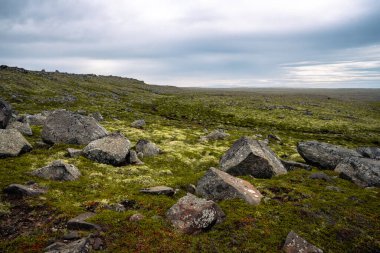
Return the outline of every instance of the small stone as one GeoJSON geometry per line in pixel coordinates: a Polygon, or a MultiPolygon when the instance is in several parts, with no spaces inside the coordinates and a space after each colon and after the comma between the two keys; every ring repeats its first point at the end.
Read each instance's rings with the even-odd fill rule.
{"type": "Polygon", "coordinates": [[[341,192],[341,189],[339,187],[333,186],[326,186],[325,189],[338,192],[341,192]]]}
{"type": "Polygon", "coordinates": [[[79,233],[76,231],[70,231],[61,238],[64,240],[75,240],[80,238],[79,233]]]}
{"type": "Polygon", "coordinates": [[[280,142],[282,141],[280,137],[274,134],[269,134],[267,138],[269,139],[267,140],[272,140],[280,142]]]}
{"type": "Polygon", "coordinates": [[[141,119],[139,120],[137,120],[131,123],[131,127],[137,128],[141,129],[145,127],[146,123],[145,120],[141,119]]]}
{"type": "Polygon", "coordinates": [[[142,165],[144,164],[139,158],[136,152],[137,151],[131,150],[130,149],[128,156],[128,158],[127,159],[129,164],[142,165]]]}
{"type": "Polygon", "coordinates": [[[292,171],[298,169],[304,169],[310,171],[312,170],[312,167],[310,165],[303,163],[301,163],[293,161],[289,161],[281,159],[280,160],[282,164],[283,164],[287,171],[292,171]]]}
{"type": "Polygon", "coordinates": [[[76,217],[69,220],[67,224],[67,228],[71,230],[101,230],[101,228],[97,225],[92,223],[86,222],[86,220],[96,215],[95,214],[95,213],[88,212],[79,215],[76,217]]]}
{"type": "Polygon", "coordinates": [[[145,217],[144,215],[137,213],[138,214],[133,214],[129,219],[129,221],[136,222],[143,220],[145,217]]]}
{"type": "Polygon", "coordinates": [[[78,179],[81,175],[80,171],[73,165],[65,163],[64,162],[60,160],[56,160],[49,165],[35,170],[31,172],[32,175],[46,179],[61,181],[73,181],[78,179]]]}
{"type": "Polygon", "coordinates": [[[310,179],[316,179],[323,180],[327,182],[331,182],[332,180],[328,175],[322,172],[316,172],[318,173],[314,173],[309,176],[310,179]]]}
{"type": "Polygon", "coordinates": [[[162,195],[173,196],[175,192],[173,188],[165,186],[154,186],[156,187],[145,188],[140,190],[140,192],[145,193],[157,195],[162,195]]]}
{"type": "Polygon", "coordinates": [[[17,129],[0,129],[0,158],[13,157],[18,156],[24,153],[28,152],[32,150],[32,146],[30,144],[17,129]]]}
{"type": "Polygon", "coordinates": [[[40,187],[36,184],[25,185],[17,184],[12,184],[10,185],[4,189],[4,193],[5,193],[9,196],[20,198],[26,196],[34,196],[46,193],[47,190],[40,187]]]}
{"type": "Polygon", "coordinates": [[[45,248],[44,251],[46,253],[87,253],[89,252],[90,242],[89,238],[86,237],[79,240],[74,241],[70,243],[66,244],[59,242],[54,243],[45,248]]]}
{"type": "Polygon", "coordinates": [[[147,157],[154,156],[160,154],[160,150],[153,142],[146,140],[139,140],[136,145],[136,150],[137,154],[141,152],[142,154],[143,152],[143,157],[147,157]]]}
{"type": "Polygon", "coordinates": [[[308,253],[323,253],[323,251],[315,246],[311,244],[301,237],[294,232],[292,230],[287,236],[285,243],[283,247],[283,251],[286,253],[299,253],[303,252],[308,253]]]}
{"type": "Polygon", "coordinates": [[[7,129],[14,129],[18,130],[21,134],[30,136],[33,135],[32,129],[30,127],[29,123],[25,122],[13,121],[11,122],[10,122],[6,128],[7,129]]]}
{"type": "Polygon", "coordinates": [[[82,155],[83,153],[81,149],[68,148],[67,150],[68,154],[69,157],[74,158],[82,155]]]}

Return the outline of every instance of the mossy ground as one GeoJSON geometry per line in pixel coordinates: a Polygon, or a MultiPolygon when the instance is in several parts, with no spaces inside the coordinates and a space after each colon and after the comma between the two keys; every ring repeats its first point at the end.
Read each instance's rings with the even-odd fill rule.
{"type": "MultiPolygon", "coordinates": [[[[66,158],[66,149],[74,145],[55,145],[50,148],[34,148],[32,152],[13,158],[2,159],[0,169],[0,189],[12,183],[23,183],[32,180],[49,189],[48,194],[26,200],[31,207],[43,205],[51,208],[59,219],[68,219],[85,211],[85,206],[92,202],[115,203],[125,199],[136,200],[137,208],[121,213],[108,210],[99,211],[92,220],[104,228],[103,236],[107,245],[105,252],[279,252],[288,233],[291,229],[328,252],[377,252],[380,248],[380,191],[376,189],[362,189],[347,181],[341,179],[332,171],[324,171],[334,178],[332,182],[308,179],[311,172],[300,170],[270,179],[258,179],[243,177],[257,187],[267,197],[258,207],[251,206],[237,199],[219,202],[227,217],[225,222],[202,234],[189,236],[177,233],[165,219],[165,212],[184,194],[187,184],[195,184],[208,168],[217,165],[221,156],[235,140],[244,135],[262,139],[271,133],[281,137],[282,143],[271,142],[270,146],[279,156],[286,159],[302,161],[295,148],[298,141],[314,139],[350,147],[380,145],[380,103],[356,99],[346,100],[336,97],[307,92],[303,94],[214,91],[181,90],[171,87],[150,86],[132,79],[58,73],[18,72],[9,69],[0,71],[0,96],[8,100],[19,113],[36,113],[46,110],[61,108],[91,112],[99,111],[106,118],[101,124],[110,131],[121,131],[134,143],[143,137],[152,141],[166,152],[156,157],[144,159],[144,165],[116,167],[95,163],[83,157],[75,158],[66,158]],[[73,182],[53,182],[30,176],[27,172],[45,165],[56,159],[62,159],[77,166],[82,173],[81,179],[73,182]],[[146,195],[139,193],[139,189],[157,185],[165,185],[181,189],[174,197],[146,195]],[[223,141],[200,142],[199,138],[215,128],[224,128],[231,136],[223,141]],[[47,99],[51,97],[62,97],[69,94],[77,97],[75,102],[58,102],[47,99]],[[145,119],[148,125],[142,130],[129,127],[131,122],[141,118],[145,119]],[[130,222],[128,217],[137,212],[147,217],[140,222],[130,222]],[[340,192],[325,189],[331,185],[341,188],[340,192]],[[313,115],[306,115],[305,111],[311,111],[313,115]]],[[[41,230],[36,228],[33,232],[9,241],[0,238],[0,252],[38,252],[53,240],[60,237],[65,231],[41,230]]],[[[33,127],[34,135],[27,138],[34,146],[40,139],[41,127],[33,127]]],[[[0,213],[9,213],[9,203],[4,200],[0,204],[0,213]]]]}

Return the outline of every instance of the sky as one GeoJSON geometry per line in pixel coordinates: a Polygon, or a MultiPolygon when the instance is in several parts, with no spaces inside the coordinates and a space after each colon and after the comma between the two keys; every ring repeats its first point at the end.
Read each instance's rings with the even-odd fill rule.
{"type": "Polygon", "coordinates": [[[374,0],[169,0],[0,0],[0,64],[35,70],[58,71],[73,73],[89,73],[136,78],[150,84],[207,87],[257,87],[364,88],[380,88],[380,0],[374,0]]]}

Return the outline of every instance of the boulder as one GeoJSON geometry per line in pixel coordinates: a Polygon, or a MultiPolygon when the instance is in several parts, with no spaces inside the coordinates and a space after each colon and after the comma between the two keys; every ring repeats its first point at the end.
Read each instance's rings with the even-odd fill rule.
{"type": "Polygon", "coordinates": [[[46,179],[52,180],[63,181],[73,181],[78,179],[81,175],[80,171],[73,165],[64,163],[60,160],[56,160],[49,165],[35,170],[31,172],[32,175],[46,179]]]}
{"type": "Polygon", "coordinates": [[[281,159],[282,160],[280,160],[283,165],[286,169],[288,171],[292,171],[298,169],[304,169],[309,171],[312,170],[311,166],[306,164],[293,161],[289,161],[281,159]]]}
{"type": "Polygon", "coordinates": [[[231,199],[238,198],[242,199],[248,203],[252,205],[258,205],[263,197],[259,191],[251,184],[247,181],[234,177],[225,172],[222,171],[215,168],[210,168],[202,178],[198,181],[196,189],[196,193],[206,198],[211,200],[218,201],[226,199],[231,199]]]}
{"type": "Polygon", "coordinates": [[[157,155],[160,153],[160,149],[152,142],[147,140],[139,140],[136,145],[136,152],[138,153],[142,153],[144,157],[148,157],[157,155]]]}
{"type": "Polygon", "coordinates": [[[156,187],[145,188],[140,190],[140,192],[145,193],[157,195],[162,195],[173,196],[175,192],[175,190],[173,188],[165,186],[154,186],[156,187]]]}
{"type": "Polygon", "coordinates": [[[101,229],[98,225],[88,222],[86,222],[86,220],[96,215],[94,214],[96,213],[89,212],[85,212],[87,213],[83,213],[74,218],[70,219],[67,224],[67,229],[72,230],[101,230],[101,229]]]}
{"type": "Polygon", "coordinates": [[[298,143],[297,148],[298,153],[301,155],[308,164],[318,167],[322,169],[334,169],[338,164],[342,160],[347,157],[360,157],[361,155],[354,150],[348,149],[343,147],[321,142],[315,141],[309,141],[303,142],[298,143]]]}
{"type": "Polygon", "coordinates": [[[377,159],[380,160],[380,148],[378,147],[360,147],[355,150],[364,157],[373,159],[377,159]]]}
{"type": "Polygon", "coordinates": [[[347,158],[340,162],[334,170],[339,173],[341,178],[349,180],[362,187],[380,187],[380,160],[376,160],[367,158],[351,157],[352,158],[347,158]]]}
{"type": "Polygon", "coordinates": [[[14,129],[18,130],[21,134],[30,136],[33,135],[32,129],[31,128],[28,122],[27,122],[11,121],[6,128],[7,129],[14,129]]]}
{"type": "Polygon", "coordinates": [[[131,127],[137,128],[141,129],[145,127],[146,123],[145,120],[141,119],[139,120],[137,120],[131,123],[131,127]]]}
{"type": "Polygon", "coordinates": [[[119,166],[127,163],[127,156],[129,152],[131,145],[130,141],[123,135],[120,133],[114,133],[112,134],[97,140],[91,142],[84,148],[83,152],[84,156],[90,159],[100,163],[110,164],[115,166],[119,166]]]}
{"type": "Polygon", "coordinates": [[[216,203],[210,200],[206,200],[195,196],[187,192],[187,195],[179,199],[177,203],[175,204],[167,211],[166,216],[168,220],[172,223],[175,228],[184,233],[189,234],[196,234],[211,229],[215,224],[220,223],[224,220],[225,216],[224,212],[220,208],[216,203]]]}
{"type": "Polygon", "coordinates": [[[59,242],[56,242],[50,245],[44,249],[44,253],[86,253],[90,252],[90,241],[88,237],[87,237],[69,243],[67,244],[59,242]]]}
{"type": "Polygon", "coordinates": [[[44,189],[40,187],[36,184],[27,185],[15,184],[11,184],[2,191],[9,196],[10,196],[18,198],[28,196],[34,196],[46,193],[46,189],[44,189]]]}
{"type": "Polygon", "coordinates": [[[201,137],[201,141],[218,140],[223,140],[228,137],[231,136],[227,133],[226,133],[222,130],[217,129],[219,130],[215,130],[208,134],[209,135],[203,136],[201,137]]]}
{"type": "Polygon", "coordinates": [[[32,146],[30,144],[23,136],[18,130],[12,129],[0,129],[0,158],[12,157],[17,156],[23,153],[28,152],[32,150],[32,146]]]}
{"type": "Polygon", "coordinates": [[[106,130],[100,125],[98,123],[94,118],[73,113],[69,111],[63,110],[56,110],[49,115],[46,120],[42,130],[42,138],[44,142],[49,143],[55,143],[78,144],[87,144],[94,140],[100,139],[108,134],[106,130]]]}
{"type": "Polygon", "coordinates": [[[285,243],[283,247],[283,251],[286,253],[298,253],[302,252],[307,253],[323,253],[323,251],[315,246],[311,244],[301,237],[294,232],[292,230],[287,236],[285,243]]]}
{"type": "Polygon", "coordinates": [[[286,174],[287,172],[279,159],[273,151],[263,142],[251,139],[247,137],[242,137],[234,143],[232,147],[223,155],[220,161],[220,169],[234,176],[243,175],[251,175],[257,178],[270,178],[277,175],[286,174]]]}
{"type": "Polygon", "coordinates": [[[44,125],[47,118],[47,116],[45,116],[40,113],[39,114],[29,115],[26,116],[26,119],[29,124],[33,126],[42,126],[44,125]]]}
{"type": "Polygon", "coordinates": [[[0,98],[0,129],[5,129],[7,126],[12,116],[12,109],[10,105],[5,101],[0,98]]]}
{"type": "Polygon", "coordinates": [[[68,148],[67,151],[67,155],[72,158],[74,158],[82,155],[83,153],[84,152],[80,149],[68,148]]]}

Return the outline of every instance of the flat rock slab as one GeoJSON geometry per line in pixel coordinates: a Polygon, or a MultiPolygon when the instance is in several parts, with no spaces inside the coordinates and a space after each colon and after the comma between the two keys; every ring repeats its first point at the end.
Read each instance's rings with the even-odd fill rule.
{"type": "Polygon", "coordinates": [[[311,244],[301,237],[294,232],[292,230],[287,236],[285,243],[283,247],[283,251],[286,253],[302,253],[300,252],[307,253],[323,253],[323,251],[315,246],[311,244]]]}
{"type": "Polygon", "coordinates": [[[63,181],[73,181],[78,179],[81,175],[80,171],[73,165],[69,164],[67,164],[59,160],[55,161],[49,165],[35,170],[31,172],[32,175],[46,179],[52,180],[63,181]]]}
{"type": "Polygon", "coordinates": [[[196,234],[211,229],[215,224],[220,223],[224,220],[225,216],[224,212],[220,208],[216,203],[210,200],[206,200],[195,196],[187,192],[187,195],[179,199],[178,202],[169,209],[166,214],[167,219],[172,223],[175,228],[184,233],[189,234],[196,234]]]}
{"type": "Polygon", "coordinates": [[[338,172],[341,178],[349,180],[361,187],[380,187],[380,160],[366,158],[350,157],[352,158],[347,158],[342,161],[338,165],[335,169],[336,172],[338,172]]]}
{"type": "Polygon", "coordinates": [[[84,152],[80,149],[68,148],[67,151],[67,155],[72,158],[78,157],[82,155],[83,153],[84,152]]]}
{"type": "Polygon", "coordinates": [[[298,152],[308,164],[318,167],[322,169],[334,169],[344,158],[349,157],[360,157],[361,155],[354,150],[349,149],[339,146],[330,144],[316,141],[309,141],[305,142],[300,142],[297,146],[297,150],[298,152]]]}
{"type": "Polygon", "coordinates": [[[110,164],[116,166],[126,164],[127,160],[127,156],[129,152],[131,145],[130,141],[123,135],[119,133],[113,133],[113,134],[91,142],[83,149],[83,153],[85,157],[94,161],[101,163],[110,164]]]}
{"type": "Polygon", "coordinates": [[[46,193],[48,191],[47,190],[40,187],[36,184],[28,185],[15,184],[11,184],[3,190],[8,196],[16,197],[33,196],[34,196],[46,193]]]}
{"type": "Polygon", "coordinates": [[[81,214],[76,217],[69,220],[67,224],[67,228],[70,230],[101,230],[100,226],[89,222],[86,222],[86,220],[96,215],[96,214],[91,212],[87,212],[82,214],[81,214]]]}
{"type": "Polygon", "coordinates": [[[270,178],[277,175],[286,174],[287,171],[277,156],[265,143],[245,137],[242,137],[234,143],[232,147],[223,155],[220,161],[220,169],[234,176],[245,175],[251,175],[257,178],[270,178]]]}
{"type": "Polygon", "coordinates": [[[11,105],[2,99],[0,97],[0,129],[5,129],[7,126],[12,116],[12,110],[11,105]]]}
{"type": "Polygon", "coordinates": [[[90,239],[87,237],[72,242],[67,244],[59,242],[54,243],[45,248],[44,251],[46,253],[86,253],[90,252],[90,239]]]}
{"type": "Polygon", "coordinates": [[[292,171],[298,169],[304,169],[309,171],[313,169],[312,168],[310,165],[293,161],[284,160],[280,159],[281,163],[283,164],[287,171],[292,171]]]}
{"type": "Polygon", "coordinates": [[[160,154],[160,149],[152,142],[148,140],[139,140],[136,145],[136,152],[139,153],[143,154],[143,157],[149,157],[154,156],[160,154]]]}
{"type": "Polygon", "coordinates": [[[364,157],[374,159],[380,160],[380,147],[360,147],[355,150],[364,157]]]}
{"type": "Polygon", "coordinates": [[[225,172],[222,171],[215,168],[210,168],[206,173],[204,177],[199,180],[196,189],[196,193],[206,198],[211,200],[218,201],[226,199],[231,199],[238,198],[242,199],[248,203],[252,205],[258,205],[263,197],[259,191],[251,184],[247,181],[234,177],[225,172]]]}
{"type": "Polygon", "coordinates": [[[157,195],[162,195],[173,196],[175,192],[175,190],[173,188],[165,186],[154,186],[156,187],[145,188],[140,190],[140,192],[145,193],[157,195]]]}
{"type": "Polygon", "coordinates": [[[94,118],[82,115],[68,111],[64,110],[56,110],[47,117],[43,127],[42,133],[42,138],[44,142],[49,143],[56,143],[77,144],[81,145],[90,143],[91,141],[99,139],[107,135],[108,133],[94,118]]]}
{"type": "Polygon", "coordinates": [[[18,130],[21,134],[30,136],[33,135],[32,129],[31,128],[28,122],[25,122],[13,121],[9,123],[6,129],[14,129],[18,130]]]}
{"type": "Polygon", "coordinates": [[[24,153],[28,152],[32,150],[32,148],[31,144],[27,141],[19,131],[15,129],[0,129],[0,158],[13,157],[17,156],[24,153]]]}

